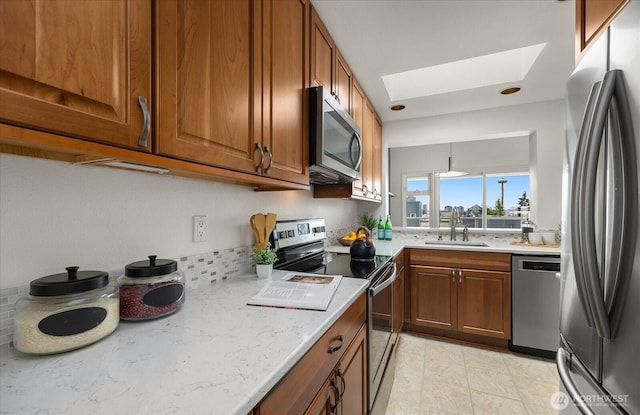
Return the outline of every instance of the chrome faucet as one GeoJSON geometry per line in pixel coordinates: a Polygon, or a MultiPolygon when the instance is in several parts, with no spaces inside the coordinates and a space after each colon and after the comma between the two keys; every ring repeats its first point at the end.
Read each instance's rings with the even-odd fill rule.
{"type": "Polygon", "coordinates": [[[452,241],[456,241],[456,228],[460,223],[461,225],[460,213],[458,207],[454,207],[451,213],[450,228],[451,228],[450,235],[450,240],[452,241]]]}

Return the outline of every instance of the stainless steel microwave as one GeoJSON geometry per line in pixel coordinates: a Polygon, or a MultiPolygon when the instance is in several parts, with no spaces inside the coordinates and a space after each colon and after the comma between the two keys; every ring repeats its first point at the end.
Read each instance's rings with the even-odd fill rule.
{"type": "Polygon", "coordinates": [[[360,128],[331,94],[323,90],[323,86],[317,86],[309,89],[310,107],[310,183],[321,184],[350,183],[360,178],[360,174],[363,148],[360,128]]]}

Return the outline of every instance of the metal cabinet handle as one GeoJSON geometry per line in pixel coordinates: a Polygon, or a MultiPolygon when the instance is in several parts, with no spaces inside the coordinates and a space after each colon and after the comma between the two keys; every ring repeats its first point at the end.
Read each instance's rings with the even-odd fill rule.
{"type": "Polygon", "coordinates": [[[340,394],[340,393],[334,377],[331,381],[331,388],[333,389],[335,397],[335,402],[336,403],[331,406],[331,414],[336,414],[336,411],[339,405],[340,399],[340,394]]]}
{"type": "Polygon", "coordinates": [[[459,277],[458,282],[461,283],[462,283],[462,270],[460,269],[458,269],[458,279],[459,277]]]}
{"type": "Polygon", "coordinates": [[[264,159],[264,153],[262,147],[260,143],[256,143],[256,149],[260,151],[260,160],[255,169],[256,173],[260,173],[264,159]]]}
{"type": "Polygon", "coordinates": [[[265,174],[267,174],[268,175],[272,166],[273,158],[272,152],[271,151],[268,146],[265,146],[264,149],[268,156],[269,156],[269,160],[266,168],[265,169],[265,174]]]}
{"type": "Polygon", "coordinates": [[[455,283],[456,271],[456,269],[452,269],[451,272],[452,279],[452,283],[455,283]]]}
{"type": "Polygon", "coordinates": [[[339,370],[338,369],[337,375],[339,378],[342,384],[342,389],[340,393],[340,396],[339,401],[342,401],[342,399],[346,390],[346,382],[343,373],[339,370]]]}
{"type": "Polygon", "coordinates": [[[376,198],[378,197],[378,193],[377,189],[374,188],[373,193],[373,197],[376,198]]]}
{"type": "Polygon", "coordinates": [[[343,345],[343,337],[341,334],[334,339],[340,343],[336,346],[330,346],[328,352],[330,354],[332,354],[341,349],[343,345]]]}
{"type": "Polygon", "coordinates": [[[138,96],[138,102],[143,114],[143,125],[138,141],[138,146],[147,148],[148,143],[148,139],[150,127],[150,114],[147,105],[147,99],[142,96],[138,96]]]}
{"type": "Polygon", "coordinates": [[[368,187],[368,186],[363,184],[362,186],[363,192],[363,196],[367,196],[369,192],[368,187]]]}

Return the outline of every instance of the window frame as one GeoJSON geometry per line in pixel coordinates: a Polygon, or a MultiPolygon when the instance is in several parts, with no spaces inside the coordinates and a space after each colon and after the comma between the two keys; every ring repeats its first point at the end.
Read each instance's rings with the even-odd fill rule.
{"type": "Polygon", "coordinates": [[[401,207],[402,221],[402,227],[408,227],[407,225],[406,206],[407,198],[411,196],[427,196],[429,202],[428,207],[429,227],[409,227],[412,228],[424,228],[428,229],[432,228],[431,218],[433,218],[433,194],[432,196],[434,180],[433,181],[434,173],[402,173],[402,203],[401,207]],[[407,183],[409,179],[419,179],[422,178],[426,178],[428,183],[428,191],[409,191],[408,188],[407,183]]]}
{"type": "MultiPolygon", "coordinates": [[[[449,229],[446,227],[440,227],[440,178],[438,173],[433,172],[431,173],[402,173],[402,226],[406,228],[440,230],[449,229]],[[429,197],[429,227],[407,227],[406,206],[407,197],[416,195],[429,197]],[[429,185],[429,191],[408,191],[407,186],[407,180],[416,178],[427,178],[429,185]],[[433,218],[437,218],[437,226],[434,226],[433,218]]],[[[517,228],[491,228],[487,227],[488,222],[487,209],[487,176],[491,177],[500,176],[529,176],[529,184],[531,184],[531,173],[528,171],[503,171],[479,172],[470,172],[468,176],[462,176],[459,178],[470,177],[480,177],[482,180],[482,228],[469,228],[478,231],[513,231],[517,228]]],[[[529,208],[526,215],[521,215],[522,218],[529,217],[529,213],[531,208],[531,186],[526,193],[529,195],[529,208]]]]}

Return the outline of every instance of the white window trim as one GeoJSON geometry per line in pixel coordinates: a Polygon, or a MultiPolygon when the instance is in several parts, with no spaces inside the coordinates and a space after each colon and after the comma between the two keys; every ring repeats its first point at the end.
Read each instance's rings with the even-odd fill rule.
{"type": "MultiPolygon", "coordinates": [[[[433,218],[438,218],[437,222],[439,225],[440,205],[440,181],[437,172],[426,173],[417,172],[413,173],[402,173],[402,201],[401,205],[402,221],[402,226],[406,228],[406,203],[407,197],[415,195],[425,195],[429,197],[429,208],[430,216],[428,229],[435,230],[446,230],[447,228],[433,226],[434,223],[433,218]],[[407,189],[407,179],[414,178],[426,178],[428,179],[429,185],[429,190],[425,192],[424,191],[410,192],[407,189]]],[[[482,231],[512,231],[515,229],[509,228],[487,228],[487,188],[487,176],[493,176],[506,175],[515,176],[520,175],[524,176],[526,175],[530,176],[530,172],[519,169],[499,171],[495,171],[491,171],[479,173],[470,173],[469,176],[478,176],[482,177],[482,203],[483,207],[482,214],[482,228],[473,228],[473,230],[482,231]]],[[[419,229],[419,227],[411,227],[411,229],[419,229]]],[[[530,194],[530,188],[528,193],[530,194]]]]}

